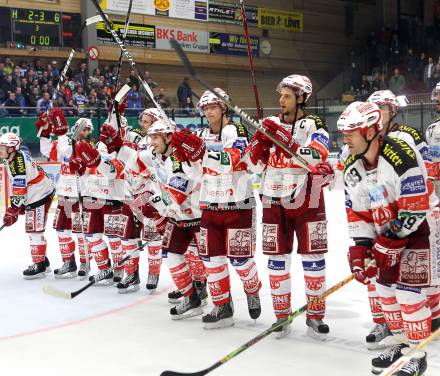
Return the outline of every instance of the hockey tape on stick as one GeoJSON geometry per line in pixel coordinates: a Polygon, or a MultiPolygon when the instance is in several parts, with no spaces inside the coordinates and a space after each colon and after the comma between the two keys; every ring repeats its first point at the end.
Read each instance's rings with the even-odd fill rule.
{"type": "Polygon", "coordinates": [[[160,376],[202,376],[207,374],[235,357],[275,331],[285,325],[289,324],[297,317],[306,311],[310,307],[324,300],[329,295],[343,287],[354,279],[354,273],[327,290],[320,296],[312,300],[308,303],[298,309],[286,318],[285,320],[278,322],[246,343],[230,353],[211,366],[203,370],[191,373],[178,372],[172,371],[165,371],[160,374],[160,376]]]}
{"type": "Polygon", "coordinates": [[[121,102],[124,97],[128,92],[131,89],[129,85],[127,84],[125,84],[119,91],[116,95],[115,97],[115,101],[119,103],[121,102]]]}
{"type": "Polygon", "coordinates": [[[206,82],[197,75],[193,67],[186,54],[179,43],[175,40],[171,38],[170,43],[171,45],[178,55],[189,74],[204,87],[215,95],[225,104],[249,126],[262,133],[275,144],[293,157],[297,164],[309,171],[311,171],[311,166],[306,160],[294,152],[284,144],[267,132],[262,125],[259,124],[254,120],[245,112],[241,108],[234,104],[227,98],[223,95],[219,93],[206,82]]]}
{"type": "MultiPolygon", "coordinates": [[[[87,284],[81,288],[75,291],[71,292],[66,292],[55,287],[51,285],[43,285],[43,291],[47,294],[59,298],[70,300],[74,298],[92,286],[97,282],[106,278],[110,273],[114,271],[116,267],[120,267],[124,265],[125,262],[131,258],[131,255],[127,255],[116,264],[109,268],[102,271],[98,274],[99,278],[93,277],[92,281],[87,284]]],[[[142,250],[146,246],[148,242],[144,242],[140,247],[136,248],[136,250],[142,250]]]]}
{"type": "Polygon", "coordinates": [[[421,342],[416,346],[410,350],[407,354],[401,357],[397,360],[390,366],[383,371],[380,375],[383,376],[390,376],[394,375],[406,364],[413,358],[414,358],[417,353],[418,352],[424,349],[427,345],[433,341],[438,337],[440,337],[440,327],[428,337],[421,342]]]}
{"type": "Polygon", "coordinates": [[[125,56],[136,76],[139,81],[150,97],[152,101],[163,117],[164,120],[168,122],[172,125],[168,117],[161,107],[154,98],[154,95],[150,87],[143,77],[140,73],[134,60],[132,56],[126,47],[123,42],[119,37],[117,33],[113,28],[108,18],[103,11],[98,1],[99,0],[92,0],[93,3],[98,12],[102,16],[103,22],[104,22],[112,37],[115,42],[120,48],[122,52],[125,56]]]}

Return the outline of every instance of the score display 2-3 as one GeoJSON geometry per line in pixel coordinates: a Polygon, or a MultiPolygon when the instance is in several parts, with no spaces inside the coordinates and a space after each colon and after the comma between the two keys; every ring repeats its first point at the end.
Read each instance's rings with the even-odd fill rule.
{"type": "Polygon", "coordinates": [[[63,47],[72,47],[75,34],[81,27],[81,14],[59,12],[43,10],[18,8],[12,8],[0,7],[0,31],[2,35],[0,38],[0,42],[12,42],[22,44],[26,46],[63,47]]]}

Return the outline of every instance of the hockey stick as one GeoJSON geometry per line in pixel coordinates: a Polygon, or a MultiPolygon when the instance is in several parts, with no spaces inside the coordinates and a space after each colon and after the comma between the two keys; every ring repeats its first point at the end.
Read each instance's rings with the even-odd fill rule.
{"type": "MultiPolygon", "coordinates": [[[[116,97],[116,91],[118,90],[119,80],[122,63],[123,55],[123,51],[121,50],[117,68],[117,73],[113,89],[114,96],[113,99],[112,106],[109,113],[109,122],[111,120],[114,108],[119,132],[121,132],[121,126],[120,117],[119,113],[118,108],[119,103],[117,102],[115,107],[116,97]]],[[[122,40],[124,44],[125,42],[128,31],[133,0],[130,0],[126,17],[125,23],[125,27],[122,40]]]]}
{"type": "Polygon", "coordinates": [[[247,17],[245,11],[244,1],[240,0],[240,10],[242,18],[244,31],[245,33],[247,44],[247,48],[249,60],[250,71],[253,84],[253,89],[255,98],[258,117],[258,120],[262,120],[263,116],[259,101],[259,96],[256,82],[255,73],[251,48],[249,35],[248,32],[248,28],[247,17]]]}
{"type": "Polygon", "coordinates": [[[165,371],[160,374],[160,376],[203,376],[234,358],[238,355],[252,346],[278,329],[279,329],[285,325],[290,323],[304,312],[313,305],[325,299],[329,295],[343,287],[354,279],[354,273],[327,290],[320,296],[311,300],[310,302],[301,307],[291,314],[284,320],[274,324],[269,328],[227,355],[206,369],[200,371],[189,373],[170,371],[165,371]]]}
{"type": "Polygon", "coordinates": [[[440,327],[428,337],[421,342],[415,347],[410,350],[407,354],[401,357],[397,360],[390,366],[383,371],[380,375],[383,376],[392,376],[414,357],[417,352],[422,350],[430,343],[440,336],[440,327]]]}
{"type": "Polygon", "coordinates": [[[265,130],[263,126],[259,124],[239,107],[235,105],[226,97],[218,92],[208,84],[208,83],[198,76],[193,67],[186,54],[180,45],[176,40],[172,39],[170,41],[171,46],[175,49],[185,68],[192,77],[204,87],[215,95],[248,125],[253,128],[262,133],[276,145],[294,158],[296,163],[310,172],[312,167],[306,160],[294,152],[265,130]]]}
{"type": "MultiPolygon", "coordinates": [[[[53,102],[56,98],[57,93],[58,93],[62,83],[63,83],[70,65],[76,52],[76,49],[83,31],[86,27],[95,23],[102,20],[102,18],[99,14],[88,18],[82,23],[81,28],[74,41],[70,53],[63,70],[61,73],[60,77],[52,97],[52,108],[53,106],[53,102]]],[[[43,126],[38,132],[37,136],[40,137],[43,130],[43,126]]]]}
{"type": "Polygon", "coordinates": [[[110,32],[114,41],[118,45],[128,61],[137,78],[150,97],[152,101],[163,117],[166,121],[170,121],[168,117],[161,107],[154,98],[154,95],[150,87],[143,77],[140,73],[134,60],[130,53],[124,44],[121,40],[116,32],[112,27],[112,25],[103,11],[98,1],[99,0],[92,0],[94,5],[106,26],[110,32]]]}
{"type": "MultiPolygon", "coordinates": [[[[93,285],[97,282],[101,280],[106,278],[110,273],[114,271],[116,267],[120,267],[124,265],[125,262],[131,258],[131,255],[127,255],[117,263],[111,267],[102,271],[98,276],[100,278],[93,277],[93,280],[81,288],[75,291],[71,292],[66,292],[58,289],[50,285],[44,285],[43,290],[46,294],[63,299],[71,300],[93,285]]],[[[139,247],[135,250],[141,250],[147,245],[147,241],[139,247]]]]}
{"type": "Polygon", "coordinates": [[[0,227],[0,231],[2,231],[6,226],[6,224],[4,224],[0,227]]]}

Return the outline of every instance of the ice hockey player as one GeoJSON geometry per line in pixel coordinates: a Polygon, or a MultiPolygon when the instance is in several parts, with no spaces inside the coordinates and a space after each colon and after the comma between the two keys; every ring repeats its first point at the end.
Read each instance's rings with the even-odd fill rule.
{"type": "MultiPolygon", "coordinates": [[[[427,129],[425,134],[429,149],[429,155],[432,161],[433,181],[436,194],[440,199],[440,117],[438,117],[427,129]]],[[[440,328],[440,286],[431,286],[428,290],[428,301],[432,314],[432,332],[440,328]]],[[[433,90],[431,100],[436,104],[436,112],[440,114],[440,82],[438,82],[433,90]]],[[[439,266],[440,260],[440,252],[437,247],[437,251],[433,255],[439,266]]],[[[437,271],[437,278],[440,282],[440,267],[437,271]]],[[[436,231],[440,234],[440,228],[436,231]]]]}
{"type": "MultiPolygon", "coordinates": [[[[77,266],[74,254],[75,250],[75,243],[72,237],[72,220],[74,216],[76,225],[73,231],[77,235],[80,261],[80,265],[78,273],[80,278],[85,278],[88,274],[89,270],[89,266],[86,259],[85,238],[81,224],[76,177],[69,167],[69,160],[72,155],[72,148],[73,140],[67,135],[68,129],[68,125],[60,108],[54,108],[49,111],[49,116],[44,112],[41,113],[36,125],[38,131],[42,129],[40,136],[40,152],[51,161],[61,163],[60,172],[60,176],[56,187],[58,203],[54,219],[54,228],[57,232],[59,245],[63,264],[61,268],[54,270],[55,278],[69,278],[76,277],[77,273],[77,266]],[[51,141],[51,133],[58,137],[55,141],[51,141]]],[[[72,128],[72,134],[77,133],[74,131],[81,129],[76,136],[78,140],[87,139],[90,134],[93,130],[91,119],[79,118],[72,128]]]]}
{"type": "MultiPolygon", "coordinates": [[[[425,164],[420,154],[417,150],[401,139],[380,136],[382,125],[381,111],[376,104],[369,102],[354,102],[345,109],[338,121],[338,129],[343,132],[344,140],[350,149],[351,156],[346,160],[344,170],[344,181],[346,189],[346,207],[349,226],[349,235],[355,244],[349,247],[349,264],[358,281],[367,282],[376,272],[366,265],[373,256],[377,265],[377,280],[376,285],[387,324],[396,339],[400,339],[399,343],[372,360],[372,372],[377,375],[431,334],[431,313],[427,305],[426,293],[431,281],[429,227],[427,221],[427,215],[433,208],[429,198],[428,179],[425,164]]],[[[423,375],[427,367],[426,352],[418,352],[396,375],[401,376],[414,376],[423,375]]]]}
{"type": "Polygon", "coordinates": [[[25,214],[25,232],[29,235],[32,260],[33,264],[23,271],[23,275],[24,279],[44,278],[46,273],[50,272],[50,264],[46,254],[47,244],[44,235],[48,211],[52,202],[55,191],[53,184],[39,165],[26,153],[20,150],[21,139],[13,133],[6,133],[0,136],[0,159],[3,159],[11,184],[10,207],[7,208],[3,220],[4,226],[11,226],[17,221],[20,214],[25,214]]]}
{"type": "MultiPolygon", "coordinates": [[[[389,137],[401,139],[417,149],[420,153],[425,163],[429,179],[428,184],[429,191],[431,192],[431,200],[435,203],[437,199],[432,191],[431,181],[433,178],[433,166],[425,138],[419,131],[405,124],[401,124],[393,122],[401,106],[401,103],[391,90],[381,90],[371,94],[367,101],[377,104],[380,108],[382,119],[382,128],[380,135],[388,135],[389,137]]],[[[367,286],[373,320],[377,324],[366,338],[367,346],[369,349],[373,349],[385,346],[392,343],[392,341],[380,341],[392,334],[387,326],[381,309],[380,300],[375,285],[375,279],[372,278],[367,286]]],[[[431,229],[430,234],[434,236],[436,226],[438,221],[434,218],[438,209],[434,209],[434,211],[428,215],[428,223],[431,229]]],[[[433,293],[436,294],[433,287],[428,292],[428,301],[432,301],[429,296],[433,293]]],[[[402,97],[402,101],[406,99],[402,97]]],[[[435,241],[430,244],[435,244],[435,241]]]]}
{"type": "MultiPolygon", "coordinates": [[[[233,310],[228,267],[228,258],[240,277],[247,297],[248,309],[251,318],[257,319],[261,313],[259,294],[261,286],[254,257],[255,247],[255,215],[254,211],[255,201],[253,195],[251,175],[247,173],[247,166],[240,161],[248,143],[248,133],[244,126],[232,122],[227,115],[228,109],[217,96],[207,90],[201,96],[198,107],[207,119],[209,126],[194,133],[184,130],[174,133],[171,144],[175,151],[175,155],[183,161],[188,160],[192,162],[201,161],[203,172],[200,200],[200,206],[202,210],[199,247],[200,255],[205,264],[208,274],[208,286],[214,306],[212,312],[202,318],[205,329],[218,328],[233,325],[233,310]]],[[[217,92],[227,96],[222,89],[216,88],[217,92]]]]}
{"type": "MultiPolygon", "coordinates": [[[[329,138],[326,125],[319,117],[305,114],[306,103],[312,93],[312,83],[308,77],[295,74],[284,78],[279,84],[277,90],[280,95],[279,101],[281,110],[280,115],[266,118],[263,122],[264,130],[309,162],[316,164],[311,174],[296,163],[295,158],[281,150],[260,132],[256,133],[249,148],[252,169],[256,169],[257,163],[262,161],[263,171],[260,191],[262,195],[263,213],[263,253],[268,255],[268,265],[273,307],[278,322],[288,317],[291,312],[291,283],[290,268],[294,233],[298,240],[297,252],[301,255],[304,274],[307,302],[323,294],[326,286],[325,271],[325,254],[328,248],[327,241],[327,225],[322,188],[333,174],[333,170],[329,164],[325,162],[328,154],[329,138]]],[[[325,311],[325,302],[320,302],[308,307],[306,320],[307,332],[311,337],[324,340],[329,332],[329,326],[323,322],[325,311]]],[[[277,338],[282,338],[290,332],[290,324],[286,324],[277,330],[275,334],[277,338]]]]}

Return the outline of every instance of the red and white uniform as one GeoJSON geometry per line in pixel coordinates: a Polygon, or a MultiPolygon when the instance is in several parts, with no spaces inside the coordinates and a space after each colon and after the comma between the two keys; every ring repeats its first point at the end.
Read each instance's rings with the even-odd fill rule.
{"type": "Polygon", "coordinates": [[[248,133],[243,125],[230,122],[221,128],[221,134],[213,134],[209,127],[196,132],[197,136],[203,139],[206,145],[206,151],[202,159],[203,173],[201,185],[200,206],[202,210],[200,236],[200,254],[205,263],[208,274],[208,284],[213,303],[217,305],[224,304],[230,301],[230,282],[227,261],[228,257],[241,279],[246,294],[257,294],[261,286],[254,257],[255,247],[255,215],[254,211],[255,201],[253,195],[252,178],[247,172],[247,166],[241,159],[248,144],[248,133]]]}
{"type": "Polygon", "coordinates": [[[23,208],[25,213],[25,230],[29,235],[32,259],[34,264],[43,262],[46,254],[46,242],[44,234],[48,211],[50,207],[54,193],[54,187],[52,182],[46,175],[42,168],[26,153],[22,151],[16,151],[15,158],[11,161],[5,160],[8,175],[10,183],[10,199],[11,205],[19,208],[23,208]]]}
{"type": "Polygon", "coordinates": [[[72,220],[79,224],[81,223],[79,207],[76,176],[70,169],[68,161],[72,155],[72,141],[67,135],[63,135],[54,140],[43,137],[40,138],[40,152],[52,162],[58,162],[61,164],[60,169],[60,174],[56,188],[58,203],[54,219],[53,227],[57,232],[62,259],[64,262],[74,257],[75,245],[71,235],[72,230],[76,233],[78,240],[78,245],[81,263],[86,263],[85,248],[85,238],[80,225],[73,229],[72,226],[72,220]]]}
{"type": "MultiPolygon", "coordinates": [[[[263,253],[269,256],[268,264],[272,298],[274,311],[277,319],[287,317],[291,312],[291,285],[290,268],[294,234],[298,241],[297,253],[301,254],[304,273],[306,296],[309,301],[325,292],[325,260],[324,255],[327,251],[327,224],[322,187],[319,176],[308,174],[306,170],[296,164],[294,159],[279,151],[273,145],[268,159],[268,163],[264,165],[260,190],[263,206],[263,253]]],[[[329,138],[326,125],[319,117],[310,115],[299,119],[293,124],[285,123],[282,117],[270,117],[269,119],[277,123],[293,134],[293,138],[299,146],[297,153],[310,163],[314,164],[326,160],[328,153],[329,138]]],[[[325,311],[325,301],[310,307],[307,312],[307,317],[317,319],[323,319],[325,311]]],[[[252,169],[258,168],[249,162],[252,169]]]]}
{"type": "Polygon", "coordinates": [[[400,263],[393,267],[379,270],[376,283],[387,325],[394,334],[405,334],[411,344],[416,344],[430,335],[430,311],[425,305],[427,287],[436,282],[431,263],[430,235],[427,217],[436,204],[431,201],[425,165],[419,152],[404,141],[386,136],[382,142],[376,166],[367,170],[362,157],[350,156],[345,163],[344,176],[346,191],[346,207],[349,226],[349,235],[353,238],[376,239],[378,235],[387,233],[392,222],[398,219],[402,225],[401,230],[392,232],[400,239],[405,238],[409,240],[402,254],[400,263]]]}

